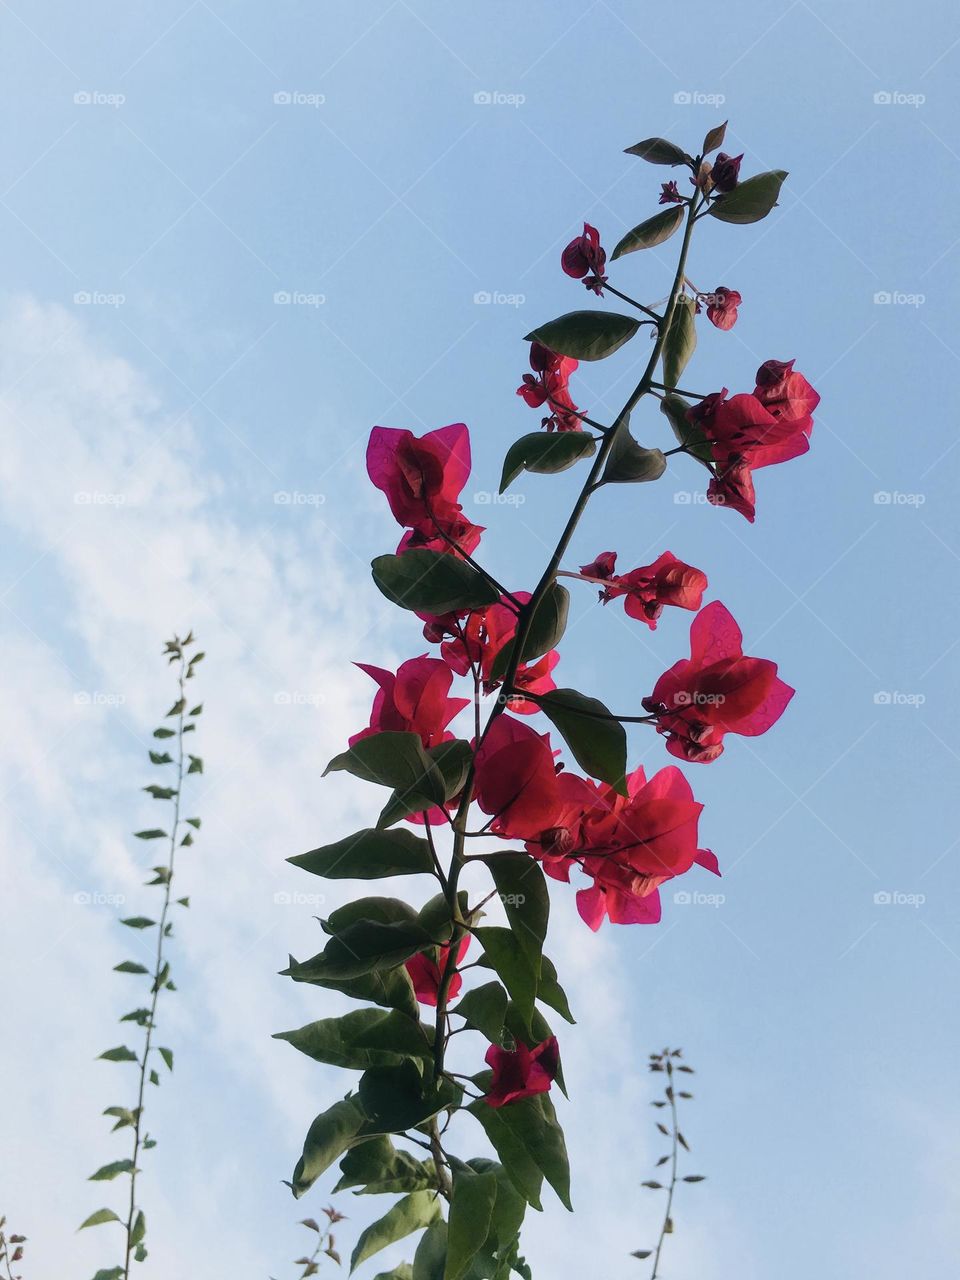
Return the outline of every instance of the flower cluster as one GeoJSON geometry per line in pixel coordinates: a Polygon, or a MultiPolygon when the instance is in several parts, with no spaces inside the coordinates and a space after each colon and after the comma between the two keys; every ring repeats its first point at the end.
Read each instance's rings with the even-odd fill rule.
{"type": "Polygon", "coordinates": [[[546,406],[550,411],[542,420],[542,427],[562,432],[579,431],[583,429],[579,410],[573,401],[569,389],[569,377],[578,368],[578,361],[574,358],[558,355],[537,342],[533,342],[530,347],[529,362],[533,372],[524,374],[517,393],[529,407],[538,408],[546,406]]]}
{"type": "Polygon", "coordinates": [[[626,615],[644,621],[653,631],[665,605],[696,611],[700,608],[703,594],[708,585],[706,575],[676,558],[671,552],[665,551],[653,563],[619,575],[614,572],[618,553],[605,551],[591,563],[580,568],[580,578],[601,584],[600,600],[604,603],[622,596],[626,615]]]}

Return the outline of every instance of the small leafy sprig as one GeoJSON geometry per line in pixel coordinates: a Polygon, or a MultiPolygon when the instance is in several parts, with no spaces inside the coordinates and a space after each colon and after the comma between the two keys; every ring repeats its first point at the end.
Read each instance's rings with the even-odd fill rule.
{"type": "Polygon", "coordinates": [[[321,1210],[328,1220],[322,1227],[314,1218],[306,1218],[299,1223],[315,1234],[315,1243],[312,1252],[295,1260],[294,1265],[302,1268],[297,1280],[305,1280],[319,1273],[321,1257],[326,1256],[340,1267],[341,1258],[336,1248],[336,1244],[332,1229],[336,1223],[345,1220],[345,1216],[331,1205],[321,1210]]]}
{"type": "Polygon", "coordinates": [[[204,652],[187,653],[196,644],[192,631],[184,639],[175,635],[165,643],[164,654],[177,673],[177,698],[164,718],[165,722],[152,733],[159,746],[148,751],[151,765],[174,774],[171,786],[152,783],[142,789],[156,800],[171,805],[168,827],[152,827],[135,833],[137,840],[166,842],[166,861],[152,868],[155,877],[145,883],[162,890],[162,904],[158,919],[139,914],[119,921],[141,938],[151,929],[156,930],[151,966],[127,958],[114,967],[116,972],[148,978],[150,996],[146,1004],[123,1015],[120,1022],[136,1024],[144,1034],[140,1053],[124,1044],[104,1051],[99,1058],[108,1062],[135,1063],[138,1069],[137,1099],[132,1107],[110,1106],[103,1113],[115,1120],[112,1131],[132,1130],[131,1156],[108,1163],[91,1175],[91,1182],[112,1181],[120,1176],[129,1176],[129,1194],[125,1217],[106,1207],[95,1212],[84,1221],[79,1229],[116,1222],[124,1228],[124,1263],[97,1272],[93,1280],[129,1280],[131,1263],[146,1259],[146,1218],[137,1198],[137,1181],[142,1153],[157,1144],[144,1125],[146,1085],[160,1086],[160,1076],[152,1055],[157,1054],[171,1073],[174,1060],[172,1049],[154,1044],[160,992],[176,990],[165,948],[174,931],[172,916],[173,906],[189,907],[189,898],[172,896],[177,849],[191,846],[202,821],[197,817],[182,817],[182,795],[185,777],[203,772],[203,759],[185,749],[186,734],[194,732],[203,703],[188,706],[186,682],[193,679],[204,652]]]}
{"type": "Polygon", "coordinates": [[[6,1216],[0,1216],[0,1262],[3,1266],[2,1280],[23,1280],[20,1274],[15,1275],[12,1269],[13,1264],[20,1262],[24,1255],[24,1245],[26,1241],[26,1237],[20,1234],[7,1234],[6,1216]]]}
{"type": "Polygon", "coordinates": [[[676,1073],[693,1074],[693,1068],[682,1062],[682,1050],[666,1048],[659,1053],[650,1053],[649,1070],[654,1073],[664,1073],[667,1078],[663,1099],[654,1099],[651,1105],[660,1110],[669,1109],[670,1125],[658,1119],[656,1126],[659,1133],[670,1141],[671,1150],[656,1161],[656,1168],[670,1164],[670,1182],[666,1185],[655,1179],[646,1180],[641,1185],[647,1189],[667,1192],[664,1216],[656,1249],[634,1251],[631,1256],[644,1261],[653,1256],[653,1267],[650,1280],[656,1280],[665,1238],[675,1230],[672,1214],[674,1197],[678,1181],[691,1184],[705,1181],[705,1175],[695,1174],[679,1176],[678,1170],[680,1148],[689,1153],[690,1147],[679,1127],[678,1100],[692,1101],[693,1093],[676,1087],[675,1079],[676,1073]]]}

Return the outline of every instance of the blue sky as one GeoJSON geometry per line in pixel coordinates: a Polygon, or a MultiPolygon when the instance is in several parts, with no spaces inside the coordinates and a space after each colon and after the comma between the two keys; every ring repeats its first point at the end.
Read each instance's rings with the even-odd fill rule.
{"type": "MultiPolygon", "coordinates": [[[[546,1276],[570,1266],[630,1277],[656,1217],[637,1185],[656,1156],[643,1059],[665,1043],[682,1044],[700,1073],[689,1133],[707,1182],[682,1199],[668,1276],[711,1278],[898,1276],[955,1252],[960,1176],[946,1135],[957,1128],[955,1020],[945,1016],[960,976],[956,896],[957,421],[948,390],[956,381],[959,17],[953,5],[872,3],[657,7],[624,3],[451,6],[402,0],[357,6],[214,0],[118,5],[0,4],[7,127],[2,140],[0,370],[4,696],[5,973],[7,1138],[20,1152],[0,1206],[32,1239],[31,1280],[110,1260],[71,1227],[95,1206],[82,1177],[114,1152],[98,1117],[115,1077],[90,1059],[111,1040],[124,992],[109,970],[121,947],[110,905],[77,902],[77,893],[143,899],[130,831],[150,809],[137,799],[144,741],[167,695],[158,645],[173,628],[195,627],[208,650],[204,839],[183,875],[196,907],[182,928],[182,996],[170,1014],[179,1078],[157,1098],[151,1274],[276,1275],[301,1246],[283,1187],[306,1125],[343,1083],[268,1037],[334,1008],[273,976],[287,955],[315,949],[314,892],[282,859],[363,825],[377,799],[320,771],[367,714],[370,690],[350,659],[390,665],[423,650],[416,625],[392,613],[370,585],[365,562],[396,543],[395,526],[362,472],[363,443],[374,422],[421,431],[462,419],[473,430],[474,476],[466,496],[492,570],[520,589],[537,578],[577,476],[522,479],[519,506],[489,505],[506,445],[538,421],[515,395],[532,325],[584,303],[580,287],[559,272],[559,250],[588,218],[610,243],[653,210],[661,172],[621,153],[644,135],[663,133],[695,151],[706,128],[729,116],[728,150],[745,151],[744,170],[789,169],[780,208],[760,227],[701,226],[689,270],[700,287],[733,286],[745,298],[736,330],[705,332],[685,380],[697,390],[748,389],[762,359],[793,357],[823,395],[809,456],[760,474],[757,525],[691,501],[703,474],[682,459],[657,485],[600,494],[577,536],[571,565],[615,547],[627,568],[667,549],[700,568],[743,627],[747,652],[774,658],[799,693],[776,730],[688,773],[706,809],[701,830],[725,868],[722,905],[666,903],[661,926],[589,934],[557,892],[554,954],[582,1020],[563,1043],[578,1111],[565,1109],[580,1213],[532,1222],[528,1254],[546,1276]]],[[[563,652],[562,680],[606,699],[637,702],[686,647],[687,617],[675,612],[653,636],[582,592],[563,652]]],[[[579,373],[577,402],[609,419],[633,386],[636,350],[579,373]]],[[[667,290],[670,245],[618,264],[614,284],[651,301],[667,290]]],[[[636,732],[630,755],[650,768],[667,762],[660,741],[636,732]]],[[[665,425],[651,407],[634,422],[644,444],[664,443],[665,425]]]]}

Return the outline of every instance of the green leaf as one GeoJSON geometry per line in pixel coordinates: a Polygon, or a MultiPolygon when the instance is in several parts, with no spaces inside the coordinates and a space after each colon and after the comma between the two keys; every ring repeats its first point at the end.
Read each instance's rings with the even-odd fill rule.
{"type": "Polygon", "coordinates": [[[369,1121],[367,1133],[402,1133],[421,1124],[444,1109],[457,1104],[462,1092],[445,1079],[438,1087],[425,1083],[415,1062],[407,1058],[397,1067],[375,1067],[365,1072],[359,1083],[359,1101],[369,1121]]]}
{"type": "Polygon", "coordinates": [[[144,840],[149,840],[163,838],[168,838],[168,833],[161,829],[148,829],[134,833],[135,837],[144,840]]]}
{"type": "Polygon", "coordinates": [[[536,977],[539,978],[543,943],[547,931],[550,903],[545,877],[538,863],[527,854],[493,854],[486,860],[516,941],[527,957],[536,977]]]}
{"type": "Polygon", "coordinates": [[[94,1181],[110,1181],[123,1174],[133,1172],[134,1168],[133,1160],[127,1159],[122,1159],[103,1166],[87,1180],[94,1181]]]}
{"type": "Polygon", "coordinates": [[[411,792],[425,797],[435,804],[442,803],[445,798],[445,788],[442,774],[423,748],[420,736],[414,733],[381,732],[359,740],[345,752],[335,757],[327,766],[324,776],[332,771],[346,771],[364,780],[387,786],[404,794],[411,792]]]}
{"type": "MultiPolygon", "coordinates": [[[[538,605],[526,635],[521,652],[521,662],[529,662],[548,652],[558,644],[566,629],[569,611],[570,595],[566,588],[554,581],[550,585],[538,605]]],[[[498,652],[492,665],[490,679],[496,681],[504,676],[511,662],[515,642],[511,641],[498,652]]]]}
{"type": "Polygon", "coordinates": [[[149,758],[153,764],[158,765],[173,763],[173,758],[166,752],[156,752],[150,749],[149,758]]]}
{"type": "Polygon", "coordinates": [[[383,555],[374,559],[372,566],[374,582],[387,599],[405,609],[424,611],[436,614],[480,608],[498,601],[500,593],[477,569],[455,555],[423,549],[412,549],[401,555],[383,555]]]}
{"type": "Polygon", "coordinates": [[[403,1262],[389,1272],[378,1273],[374,1280],[413,1280],[413,1270],[411,1264],[403,1262]]]}
{"type": "Polygon", "coordinates": [[[123,1280],[124,1274],[124,1268],[120,1266],[108,1269],[99,1269],[92,1280],[123,1280]]]}
{"type": "Polygon", "coordinates": [[[145,1216],[142,1210],[139,1210],[133,1224],[130,1235],[130,1242],[131,1246],[138,1246],[143,1240],[146,1233],[146,1229],[145,1216]]]}
{"type": "Polygon", "coordinates": [[[365,974],[394,969],[419,952],[433,945],[435,940],[417,921],[386,923],[376,920],[361,919],[345,927],[332,938],[323,951],[301,964],[293,962],[288,973],[297,980],[314,982],[320,979],[342,979],[357,978],[365,974]]]}
{"type": "Polygon", "coordinates": [[[400,1200],[382,1217],[366,1228],[359,1237],[351,1257],[351,1272],[364,1261],[390,1245],[440,1219],[440,1207],[437,1197],[429,1191],[421,1190],[411,1193],[400,1200]]]}
{"type": "Polygon", "coordinates": [[[166,1065],[169,1071],[173,1071],[174,1056],[171,1049],[163,1047],[158,1047],[158,1052],[166,1065]]]}
{"type": "Polygon", "coordinates": [[[200,829],[201,825],[201,819],[196,817],[195,817],[185,819],[185,821],[196,829],[200,829]]]}
{"type": "Polygon", "coordinates": [[[491,981],[469,991],[459,999],[454,1011],[465,1019],[466,1025],[480,1032],[493,1044],[500,1044],[507,1008],[507,993],[499,982],[491,981]]]}
{"type": "Polygon", "coordinates": [[[747,224],[763,220],[776,205],[782,185],[788,174],[781,169],[755,175],[742,181],[731,191],[716,198],[709,207],[709,213],[719,220],[730,223],[747,224]]]}
{"type": "Polygon", "coordinates": [[[117,972],[139,975],[144,975],[150,971],[141,964],[131,961],[124,961],[114,967],[114,971],[117,972]]]}
{"type": "MultiPolygon", "coordinates": [[[[444,798],[447,803],[461,793],[472,759],[472,749],[469,743],[462,740],[454,739],[427,749],[427,754],[439,771],[443,780],[444,798]]],[[[378,818],[377,830],[383,830],[411,814],[428,810],[433,806],[429,797],[419,795],[412,791],[394,791],[378,818]]]]}
{"type": "Polygon", "coordinates": [[[122,1221],[114,1211],[108,1208],[104,1208],[90,1215],[80,1226],[77,1230],[82,1230],[86,1228],[111,1222],[116,1222],[121,1223],[122,1221]]]}
{"type": "Polygon", "coordinates": [[[455,1180],[449,1215],[447,1252],[443,1280],[462,1280],[475,1256],[487,1240],[497,1196],[497,1178],[492,1172],[478,1173],[461,1173],[455,1180]]]}
{"type": "Polygon", "coordinates": [[[140,916],[122,919],[120,923],[128,927],[140,930],[152,927],[157,922],[152,919],[140,916]]]}
{"type": "MultiPolygon", "coordinates": [[[[511,1179],[519,1191],[530,1199],[526,1189],[532,1186],[527,1162],[532,1163],[551,1185],[566,1208],[572,1210],[569,1192],[569,1165],[563,1136],[552,1104],[546,1094],[539,1094],[494,1109],[480,1099],[466,1108],[480,1121],[511,1179]],[[526,1159],[518,1159],[518,1151],[522,1152],[526,1159]]],[[[540,1207],[536,1201],[530,1200],[536,1209],[540,1207]]]]}
{"type": "Polygon", "coordinates": [[[138,1062],[139,1060],[135,1053],[125,1046],[121,1046],[111,1049],[99,1055],[99,1059],[114,1062],[138,1062]]]}
{"type": "Polygon", "coordinates": [[[538,971],[527,952],[518,946],[512,930],[498,926],[477,928],[473,931],[483,947],[485,958],[495,970],[512,998],[518,1006],[525,1020],[529,1021],[533,1011],[537,988],[538,971]]]}
{"type": "Polygon", "coordinates": [[[617,428],[602,478],[602,483],[628,483],[653,481],[659,479],[666,469],[667,463],[666,457],[660,449],[642,447],[629,432],[628,419],[617,428]]]}
{"type": "Polygon", "coordinates": [[[427,842],[407,829],[391,831],[364,829],[356,834],[331,844],[288,859],[294,865],[310,873],[332,879],[354,879],[367,880],[390,876],[433,872],[433,862],[427,842]]]}
{"type": "Polygon", "coordinates": [[[167,739],[175,736],[175,731],[171,729],[163,727],[153,730],[153,737],[156,739],[167,739]]]}
{"type": "Polygon", "coordinates": [[[602,702],[571,689],[557,689],[538,698],[537,704],[558,730],[580,766],[592,776],[608,783],[622,794],[626,794],[625,776],[627,747],[625,730],[619,721],[615,720],[602,702]]]}
{"type": "Polygon", "coordinates": [[[420,1240],[414,1259],[411,1275],[413,1280],[443,1280],[444,1269],[447,1250],[447,1223],[439,1219],[429,1227],[420,1240]]]}
{"type": "Polygon", "coordinates": [[[564,471],[595,452],[595,443],[591,435],[586,431],[546,432],[541,431],[525,435],[511,445],[505,457],[499,491],[501,495],[524,470],[540,474],[552,474],[564,471]]]}
{"type": "Polygon", "coordinates": [[[702,155],[707,156],[722,145],[724,141],[727,125],[726,121],[721,124],[709,130],[704,139],[702,146],[702,155]]]}
{"type": "Polygon", "coordinates": [[[686,295],[678,297],[664,340],[662,359],[664,385],[671,389],[677,385],[696,347],[695,306],[693,299],[686,295]]]}
{"type": "Polygon", "coordinates": [[[351,978],[334,978],[313,966],[311,961],[300,964],[291,958],[289,968],[283,972],[295,981],[308,983],[327,989],[336,990],[353,999],[368,1001],[379,1006],[398,1009],[411,1018],[419,1018],[419,1008],[409,976],[402,965],[394,969],[367,973],[351,978]]]}
{"type": "Polygon", "coordinates": [[[665,139],[658,137],[653,137],[644,140],[626,149],[624,153],[634,155],[651,163],[661,165],[676,166],[682,164],[693,165],[693,159],[679,147],[665,139]]]}
{"type": "Polygon", "coordinates": [[[432,1035],[428,1038],[427,1030],[400,1012],[381,1009],[359,1009],[339,1018],[324,1019],[285,1033],[278,1033],[273,1038],[285,1041],[315,1060],[344,1068],[365,1070],[371,1067],[398,1065],[407,1057],[429,1059],[432,1054],[432,1035]]]}
{"type": "Polygon", "coordinates": [[[316,1179],[356,1141],[366,1121],[366,1116],[355,1098],[347,1098],[335,1104],[325,1112],[315,1118],[306,1136],[303,1153],[294,1171],[292,1185],[293,1195],[299,1199],[310,1187],[316,1179]]]}
{"type": "Polygon", "coordinates": [[[203,773],[203,759],[195,755],[189,755],[190,764],[187,770],[187,774],[203,773]]]}
{"type": "Polygon", "coordinates": [[[162,787],[156,784],[151,784],[141,789],[151,795],[154,799],[161,800],[171,800],[177,793],[175,788],[166,787],[162,787]]]}
{"type": "Polygon", "coordinates": [[[359,1194],[405,1193],[416,1190],[433,1189],[436,1185],[432,1162],[422,1162],[405,1151],[397,1150],[387,1135],[380,1135],[360,1143],[345,1154],[340,1164],[341,1177],[333,1190],[334,1194],[353,1187],[360,1187],[359,1194]]]}
{"type": "Polygon", "coordinates": [[[541,969],[537,995],[538,1000],[555,1010],[570,1024],[575,1024],[575,1020],[571,1013],[565,992],[557,980],[557,972],[555,967],[548,957],[542,956],[541,969]]]}
{"type": "Polygon", "coordinates": [[[660,402],[660,410],[667,418],[678,442],[684,446],[687,453],[712,472],[713,452],[709,441],[700,427],[687,419],[686,414],[690,406],[682,397],[672,393],[664,396],[660,402]]]}
{"type": "Polygon", "coordinates": [[[526,341],[536,341],[555,353],[587,361],[600,360],[614,353],[636,334],[640,324],[638,320],[617,313],[581,310],[569,313],[538,327],[526,336],[526,341]]]}
{"type": "Polygon", "coordinates": [[[612,252],[611,260],[615,260],[627,254],[641,249],[653,247],[664,242],[676,232],[684,218],[684,206],[674,206],[663,210],[649,218],[634,228],[623,237],[612,252]]]}

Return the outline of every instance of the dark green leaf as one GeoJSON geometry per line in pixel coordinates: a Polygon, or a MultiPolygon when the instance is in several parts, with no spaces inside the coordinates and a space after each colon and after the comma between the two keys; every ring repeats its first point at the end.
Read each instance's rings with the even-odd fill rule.
{"type": "Polygon", "coordinates": [[[512,930],[519,946],[525,952],[535,974],[539,979],[543,941],[546,935],[549,915],[549,897],[543,872],[537,862],[530,856],[512,853],[491,855],[487,863],[512,930]]]}
{"type": "Polygon", "coordinates": [[[352,999],[368,1001],[382,1007],[395,1008],[412,1018],[419,1018],[419,1008],[409,976],[402,965],[394,969],[368,973],[352,978],[333,978],[311,966],[311,961],[301,965],[291,958],[289,968],[284,972],[294,980],[338,991],[352,999]]]}
{"type": "Polygon", "coordinates": [[[457,1103],[461,1091],[444,1080],[438,1089],[432,1084],[425,1084],[418,1067],[412,1060],[406,1059],[401,1065],[394,1067],[375,1067],[365,1072],[360,1081],[359,1094],[360,1103],[368,1119],[367,1133],[402,1133],[424,1122],[440,1111],[457,1103]]]}
{"type": "Polygon", "coordinates": [[[381,555],[371,563],[374,582],[387,599],[405,609],[427,611],[435,614],[480,608],[496,602],[500,594],[479,571],[455,555],[423,549],[412,549],[401,555],[381,555]]]}
{"type": "Polygon", "coordinates": [[[148,829],[134,833],[135,837],[144,840],[149,840],[163,838],[168,838],[168,833],[161,829],[148,829]]]}
{"type": "Polygon", "coordinates": [[[173,763],[173,758],[166,752],[157,752],[150,750],[149,757],[152,763],[156,765],[160,765],[169,763],[173,763]]]}
{"type": "Polygon", "coordinates": [[[128,927],[140,930],[152,927],[156,922],[149,918],[141,916],[121,919],[120,923],[128,927]]]}
{"type": "Polygon", "coordinates": [[[709,130],[704,139],[702,147],[702,155],[705,156],[716,150],[723,144],[726,131],[727,121],[709,130]]]}
{"type": "Polygon", "coordinates": [[[171,1049],[162,1047],[158,1047],[158,1051],[169,1071],[173,1071],[174,1056],[171,1049]]]}
{"type": "Polygon", "coordinates": [[[466,1025],[479,1031],[492,1043],[500,1044],[505,1021],[507,1005],[507,993],[499,982],[491,981],[469,991],[457,1002],[454,1011],[465,1019],[466,1025]]]}
{"type": "Polygon", "coordinates": [[[339,1018],[324,1019],[304,1026],[297,1030],[276,1034],[273,1038],[285,1041],[315,1060],[343,1068],[365,1070],[371,1067],[398,1065],[407,1057],[428,1059],[432,1054],[431,1040],[420,1026],[402,1013],[383,1009],[359,1009],[339,1018]]]}
{"type": "Polygon", "coordinates": [[[403,1193],[435,1187],[432,1162],[421,1162],[407,1152],[397,1150],[387,1135],[380,1135],[358,1144],[346,1153],[340,1163],[341,1178],[334,1188],[334,1193],[354,1187],[362,1188],[357,1194],[403,1193]]]}
{"type": "Polygon", "coordinates": [[[682,164],[688,164],[692,165],[693,161],[682,149],[665,139],[658,137],[653,137],[644,140],[626,149],[626,154],[634,155],[651,163],[661,165],[676,166],[682,164]]]}
{"type": "Polygon", "coordinates": [[[138,1062],[138,1056],[126,1046],[120,1046],[106,1051],[99,1056],[100,1059],[115,1062],[138,1062]]]}
{"type": "Polygon", "coordinates": [[[449,1215],[447,1252],[443,1280],[462,1280],[472,1261],[487,1239],[497,1195],[497,1178],[492,1172],[478,1173],[461,1174],[455,1178],[453,1195],[449,1215]]]}
{"type": "MultiPolygon", "coordinates": [[[[521,662],[529,662],[552,650],[559,642],[566,630],[571,596],[565,587],[553,580],[537,607],[527,632],[521,652],[521,662]]],[[[513,641],[502,647],[496,656],[491,671],[491,680],[499,680],[504,676],[512,660],[514,645],[513,641]]]]}
{"type": "Polygon", "coordinates": [[[137,1212],[130,1234],[130,1242],[131,1246],[136,1246],[140,1244],[144,1238],[146,1233],[146,1229],[145,1216],[142,1210],[137,1212]]]}
{"type": "Polygon", "coordinates": [[[401,1199],[381,1218],[366,1228],[359,1237],[351,1257],[351,1271],[355,1270],[358,1265],[381,1250],[416,1231],[428,1226],[440,1218],[440,1208],[437,1197],[428,1191],[423,1190],[413,1192],[401,1199]]]}
{"type": "Polygon", "coordinates": [[[351,1097],[336,1103],[313,1121],[305,1140],[303,1154],[294,1171],[292,1185],[293,1195],[298,1198],[306,1192],[317,1178],[355,1142],[366,1121],[366,1116],[357,1101],[351,1097]]]}
{"type": "Polygon", "coordinates": [[[433,804],[442,803],[445,798],[445,787],[442,774],[423,748],[420,736],[414,733],[381,732],[359,740],[345,752],[334,758],[327,766],[323,776],[332,771],[344,770],[364,780],[387,786],[404,794],[411,792],[429,799],[433,804]]]}
{"type": "Polygon", "coordinates": [[[710,204],[709,213],[721,221],[740,224],[754,223],[765,218],[776,204],[784,181],[788,175],[786,171],[776,170],[756,175],[742,181],[730,192],[719,196],[710,204]]]}
{"type": "Polygon", "coordinates": [[[124,1274],[124,1268],[120,1266],[108,1269],[99,1269],[92,1280],[123,1280],[124,1274]]]}
{"type": "Polygon", "coordinates": [[[357,879],[366,880],[389,876],[433,872],[433,862],[427,842],[407,829],[391,831],[364,829],[356,834],[334,843],[288,859],[294,865],[314,874],[333,879],[357,879]]]}
{"type": "MultiPolygon", "coordinates": [[[[445,801],[449,803],[462,791],[472,759],[472,749],[469,743],[462,740],[454,739],[427,749],[427,755],[439,770],[443,783],[445,801]]],[[[394,792],[378,817],[377,831],[381,831],[413,813],[426,811],[433,807],[430,798],[409,790],[394,792]]]]}
{"type": "Polygon", "coordinates": [[[675,307],[664,339],[662,359],[664,385],[671,389],[678,384],[685,368],[696,347],[695,306],[693,299],[686,295],[682,295],[677,298],[675,307]]]}
{"type": "Polygon", "coordinates": [[[157,739],[167,739],[175,736],[175,731],[164,727],[160,727],[153,731],[153,737],[157,739]]]}
{"type": "Polygon", "coordinates": [[[577,311],[565,315],[538,327],[526,336],[526,340],[538,342],[552,352],[586,361],[600,360],[615,352],[637,333],[640,321],[613,312],[577,311]]]}
{"type": "Polygon", "coordinates": [[[120,1222],[122,1221],[114,1211],[108,1208],[104,1208],[90,1215],[80,1226],[77,1230],[82,1230],[86,1228],[111,1222],[120,1222]]]}
{"type": "Polygon", "coordinates": [[[447,1250],[447,1225],[442,1219],[433,1223],[424,1234],[419,1243],[415,1256],[411,1274],[413,1280],[443,1280],[444,1269],[447,1250]]]}
{"type": "Polygon", "coordinates": [[[524,470],[540,474],[552,474],[564,471],[595,452],[595,443],[591,435],[586,431],[546,432],[541,431],[525,435],[512,444],[505,457],[499,492],[503,493],[524,470]]]}
{"type": "Polygon", "coordinates": [[[559,731],[580,766],[592,776],[608,783],[625,795],[626,735],[622,725],[612,717],[602,702],[571,689],[558,689],[538,698],[538,705],[559,731]]]}
{"type": "Polygon", "coordinates": [[[674,206],[663,210],[649,218],[634,228],[623,237],[612,252],[611,261],[637,250],[656,246],[670,238],[677,230],[684,218],[684,207],[674,206]]]}
{"type": "Polygon", "coordinates": [[[125,1173],[131,1173],[135,1167],[131,1159],[122,1159],[103,1166],[87,1180],[94,1181],[109,1181],[125,1173]]]}
{"type": "Polygon", "coordinates": [[[645,448],[638,443],[629,431],[628,420],[617,429],[602,477],[602,483],[629,483],[655,481],[661,477],[667,466],[666,456],[657,448],[645,448]]]}
{"type": "Polygon", "coordinates": [[[689,421],[685,415],[690,407],[686,401],[676,394],[666,394],[660,402],[660,410],[667,418],[678,442],[684,446],[687,453],[710,470],[713,454],[710,444],[702,430],[697,424],[689,421]]]}
{"type": "Polygon", "coordinates": [[[526,1022],[532,1015],[537,988],[538,971],[528,953],[519,947],[512,930],[497,926],[477,928],[473,931],[483,947],[485,957],[498,974],[507,990],[520,1009],[526,1022]]]}
{"type": "Polygon", "coordinates": [[[141,964],[131,961],[124,961],[114,967],[114,971],[124,973],[139,975],[144,975],[149,972],[147,968],[141,964]]]}
{"type": "Polygon", "coordinates": [[[413,1280],[413,1272],[412,1265],[404,1262],[389,1272],[378,1273],[374,1280],[413,1280]]]}
{"type": "Polygon", "coordinates": [[[349,979],[399,966],[412,956],[432,945],[434,940],[419,923],[396,922],[387,924],[376,920],[358,920],[333,936],[323,951],[303,963],[293,962],[288,973],[297,980],[315,982],[322,979],[349,979]]]}
{"type": "Polygon", "coordinates": [[[154,799],[161,800],[171,800],[177,793],[175,788],[166,787],[162,787],[156,784],[152,784],[141,789],[151,795],[154,799]]]}
{"type": "Polygon", "coordinates": [[[532,1145],[539,1140],[543,1125],[540,1111],[532,1114],[529,1105],[535,1099],[525,1099],[495,1109],[481,1099],[473,1102],[466,1108],[480,1123],[497,1154],[508,1177],[518,1192],[537,1210],[542,1209],[541,1196],[543,1171],[532,1145]]]}

